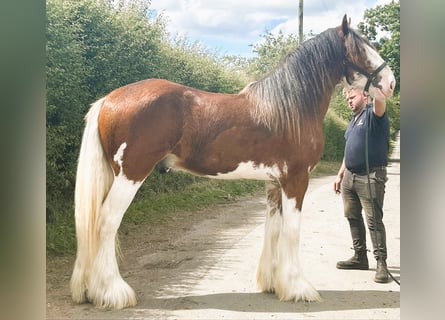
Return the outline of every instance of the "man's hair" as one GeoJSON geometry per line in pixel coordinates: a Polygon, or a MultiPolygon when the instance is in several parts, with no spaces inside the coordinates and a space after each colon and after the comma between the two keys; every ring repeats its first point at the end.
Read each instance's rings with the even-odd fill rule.
{"type": "Polygon", "coordinates": [[[344,87],[342,91],[343,96],[346,98],[349,94],[351,91],[356,90],[357,90],[357,88],[353,86],[349,86],[351,87],[344,87]]]}
{"type": "Polygon", "coordinates": [[[356,91],[359,93],[365,95],[363,96],[367,96],[363,91],[354,86],[349,86],[351,87],[344,87],[342,91],[343,96],[346,98],[347,98],[351,91],[355,90],[356,91]]]}

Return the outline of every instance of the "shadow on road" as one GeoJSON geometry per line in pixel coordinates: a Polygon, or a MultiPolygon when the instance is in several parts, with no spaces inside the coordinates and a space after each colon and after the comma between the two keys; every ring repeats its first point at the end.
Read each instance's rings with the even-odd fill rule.
{"type": "Polygon", "coordinates": [[[203,295],[192,295],[174,298],[153,298],[149,300],[140,301],[139,307],[143,309],[159,308],[161,304],[165,310],[187,310],[210,309],[245,312],[285,313],[334,311],[351,310],[385,308],[400,308],[400,292],[367,290],[359,291],[321,291],[318,292],[321,294],[323,301],[307,303],[301,302],[296,303],[279,301],[274,294],[262,293],[226,293],[203,295]],[[352,295],[355,299],[350,299],[352,295]]]}

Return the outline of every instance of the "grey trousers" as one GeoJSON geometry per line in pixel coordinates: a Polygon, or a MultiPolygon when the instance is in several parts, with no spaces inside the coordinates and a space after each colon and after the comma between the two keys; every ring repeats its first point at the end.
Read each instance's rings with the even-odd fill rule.
{"type": "Polygon", "coordinates": [[[341,190],[344,206],[344,215],[348,220],[350,225],[353,244],[355,251],[366,251],[366,238],[365,227],[362,214],[362,209],[364,210],[368,227],[373,245],[373,252],[375,259],[379,258],[378,248],[380,248],[380,253],[383,259],[387,259],[386,236],[386,231],[382,220],[383,216],[383,206],[385,190],[385,184],[387,180],[387,174],[386,167],[370,168],[370,179],[372,199],[369,194],[368,181],[366,173],[353,173],[346,168],[342,182],[341,190]],[[371,201],[373,201],[375,213],[375,222],[372,210],[372,205],[371,201]]]}

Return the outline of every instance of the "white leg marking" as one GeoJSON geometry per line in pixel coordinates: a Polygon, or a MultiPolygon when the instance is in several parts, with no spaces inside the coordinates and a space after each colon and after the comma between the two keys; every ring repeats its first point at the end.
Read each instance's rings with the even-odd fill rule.
{"type": "Polygon", "coordinates": [[[296,200],[287,198],[284,192],[282,192],[282,217],[280,233],[278,238],[277,247],[277,265],[274,282],[275,292],[280,300],[309,301],[320,301],[320,296],[313,286],[306,280],[301,270],[299,259],[300,222],[301,216],[301,212],[296,209],[296,200]]]}
{"type": "Polygon", "coordinates": [[[96,305],[100,307],[107,308],[120,309],[126,307],[136,305],[136,295],[132,289],[122,278],[119,272],[116,256],[116,249],[115,244],[116,238],[116,234],[124,214],[130,204],[142,182],[134,182],[129,180],[123,175],[121,170],[121,173],[115,180],[103,204],[99,222],[100,228],[100,242],[97,256],[94,262],[89,280],[88,293],[89,299],[96,305]]]}
{"type": "MultiPolygon", "coordinates": [[[[277,208],[278,204],[272,203],[271,204],[268,199],[267,204],[266,217],[264,241],[262,253],[259,262],[256,275],[258,288],[264,292],[274,292],[274,279],[278,263],[277,256],[277,250],[276,248],[282,223],[282,216],[279,209],[277,208]]],[[[270,182],[266,182],[267,189],[275,187],[270,182]]]]}
{"type": "Polygon", "coordinates": [[[119,272],[116,256],[116,234],[122,220],[123,216],[134,197],[142,182],[135,182],[127,179],[123,173],[122,168],[122,159],[126,143],[123,143],[120,147],[114,158],[121,168],[119,174],[115,179],[107,196],[102,206],[98,224],[100,227],[100,235],[98,252],[93,264],[89,279],[88,290],[88,297],[96,306],[104,308],[121,309],[125,307],[136,305],[136,296],[133,290],[122,278],[119,272]]]}

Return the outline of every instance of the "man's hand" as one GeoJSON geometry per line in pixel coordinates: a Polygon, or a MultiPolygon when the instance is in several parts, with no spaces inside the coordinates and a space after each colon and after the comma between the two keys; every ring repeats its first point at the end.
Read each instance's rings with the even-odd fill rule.
{"type": "Polygon", "coordinates": [[[342,177],[338,175],[337,175],[336,179],[334,181],[334,191],[336,194],[340,194],[342,192],[340,191],[341,187],[342,177]]]}
{"type": "Polygon", "coordinates": [[[337,174],[336,178],[334,182],[334,191],[336,194],[340,194],[341,192],[341,183],[343,179],[344,173],[346,169],[345,164],[345,159],[343,158],[342,164],[337,174]]]}

